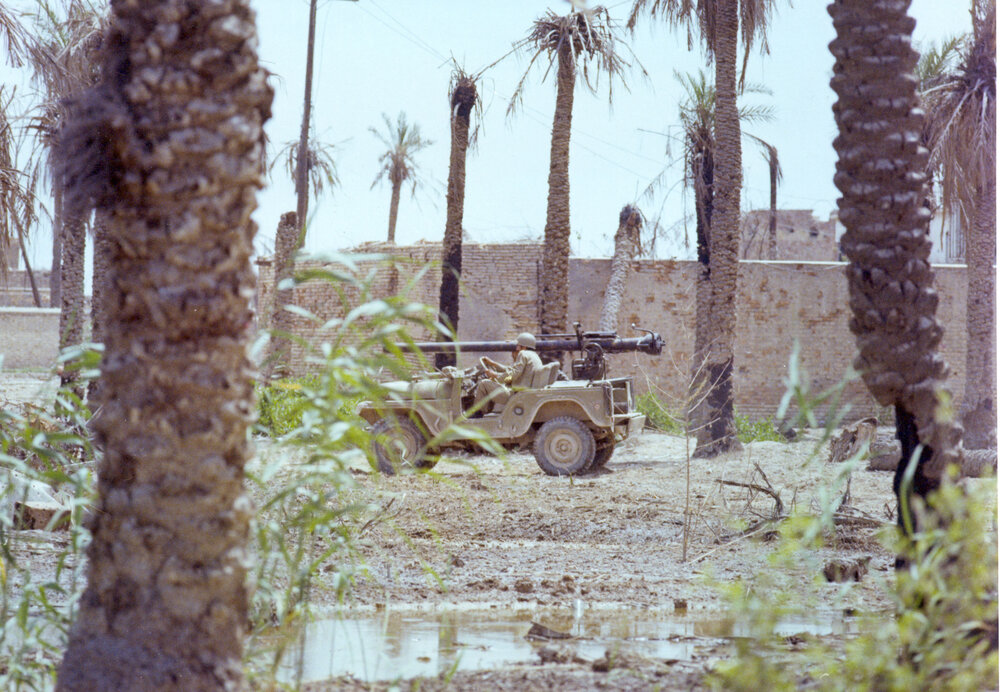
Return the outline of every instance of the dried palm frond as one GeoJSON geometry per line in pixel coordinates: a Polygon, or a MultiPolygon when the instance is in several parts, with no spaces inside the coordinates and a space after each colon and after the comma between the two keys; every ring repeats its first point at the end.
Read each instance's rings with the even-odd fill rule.
{"type": "Polygon", "coordinates": [[[3,35],[8,62],[15,67],[21,67],[26,56],[26,38],[22,22],[15,15],[11,9],[4,4],[0,2],[0,34],[3,35]]]}
{"type": "Polygon", "coordinates": [[[27,44],[27,59],[33,70],[33,78],[51,99],[57,102],[96,84],[99,78],[100,61],[98,57],[107,23],[107,16],[83,0],[63,0],[61,4],[45,3],[37,13],[29,15],[33,20],[34,28],[31,40],[27,44]]]}
{"type": "Polygon", "coordinates": [[[449,101],[453,118],[459,114],[471,115],[474,111],[476,117],[471,119],[475,122],[469,135],[469,148],[474,149],[478,141],[478,137],[483,120],[482,113],[482,103],[478,93],[477,83],[483,72],[470,74],[452,58],[453,69],[451,75],[448,92],[449,101]]]}
{"type": "MultiPolygon", "coordinates": [[[[318,197],[328,186],[332,189],[340,185],[334,153],[339,145],[318,141],[314,134],[308,139],[307,146],[306,173],[308,182],[311,186],[314,197],[318,197]]],[[[297,140],[287,141],[275,156],[268,169],[269,173],[273,171],[274,166],[283,160],[285,170],[289,177],[294,181],[297,168],[299,143],[297,140]]]]}
{"type": "Polygon", "coordinates": [[[38,180],[38,170],[25,172],[19,165],[19,153],[23,140],[23,127],[19,133],[17,126],[17,118],[13,114],[15,91],[0,85],[0,277],[6,276],[7,264],[5,260],[9,249],[16,240],[22,247],[35,220],[35,191],[38,180]]]}
{"type": "MultiPolygon", "coordinates": [[[[664,19],[669,25],[682,27],[686,33],[688,50],[693,49],[696,36],[700,39],[709,58],[714,59],[717,39],[716,22],[718,0],[634,0],[626,25],[633,32],[641,14],[646,13],[653,19],[664,19]]],[[[737,11],[739,16],[740,37],[744,49],[744,53],[739,84],[743,87],[750,52],[755,42],[759,42],[763,54],[769,54],[767,31],[776,0],[732,0],[738,3],[737,11]]]]}
{"type": "Polygon", "coordinates": [[[528,35],[514,44],[514,51],[532,50],[529,63],[517,84],[507,110],[507,115],[512,115],[522,101],[525,82],[534,64],[544,55],[549,60],[543,78],[543,82],[556,63],[559,50],[567,44],[570,48],[573,64],[582,66],[583,82],[592,93],[596,93],[601,72],[608,75],[608,101],[612,103],[614,78],[618,78],[628,90],[623,74],[632,64],[623,58],[619,47],[623,45],[639,67],[644,77],[648,75],[630,49],[619,37],[619,28],[602,5],[591,9],[575,10],[566,15],[558,15],[550,10],[542,17],[535,20],[528,35]],[[590,66],[592,61],[597,62],[594,77],[590,66]]]}
{"type": "Polygon", "coordinates": [[[976,189],[984,185],[994,170],[996,161],[996,61],[995,6],[993,0],[974,0],[973,5],[973,32],[971,36],[951,40],[938,49],[930,51],[921,62],[921,96],[927,116],[927,142],[931,151],[931,166],[937,174],[941,185],[943,208],[946,215],[957,209],[963,227],[971,229],[976,189]]]}

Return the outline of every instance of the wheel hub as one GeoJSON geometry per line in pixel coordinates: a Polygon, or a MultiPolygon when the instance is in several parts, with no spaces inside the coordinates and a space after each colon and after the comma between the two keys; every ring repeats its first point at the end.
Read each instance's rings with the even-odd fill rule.
{"type": "Polygon", "coordinates": [[[559,431],[551,436],[550,440],[549,449],[550,455],[553,461],[560,464],[570,464],[577,459],[581,452],[581,446],[580,441],[577,436],[569,432],[559,431]]]}

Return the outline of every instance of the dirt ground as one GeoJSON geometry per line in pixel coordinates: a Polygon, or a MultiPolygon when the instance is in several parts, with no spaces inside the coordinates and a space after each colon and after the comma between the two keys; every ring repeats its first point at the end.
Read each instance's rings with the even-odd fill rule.
{"type": "MultiPolygon", "coordinates": [[[[857,582],[827,583],[820,579],[818,608],[831,612],[878,612],[889,608],[883,584],[892,579],[893,556],[874,539],[879,526],[895,522],[891,473],[853,470],[845,498],[845,464],[829,464],[819,430],[805,430],[795,442],[758,442],[714,459],[690,459],[691,441],[650,431],[620,446],[602,472],[576,479],[544,476],[529,453],[512,453],[502,459],[477,454],[447,457],[429,474],[384,477],[357,467],[355,499],[378,508],[358,540],[366,564],[350,595],[347,608],[358,613],[397,610],[497,609],[536,608],[542,611],[604,608],[693,613],[726,610],[720,586],[768,575],[791,588],[814,581],[828,562],[862,563],[857,582]],[[763,525],[747,534],[746,529],[775,514],[779,497],[783,515],[797,510],[817,513],[829,497],[842,504],[841,522],[826,548],[814,552],[810,566],[798,572],[775,570],[768,560],[777,547],[772,526],[763,525]]],[[[728,651],[724,645],[704,641],[701,657],[687,661],[636,660],[620,670],[602,671],[599,662],[539,652],[548,662],[511,665],[495,670],[457,672],[453,677],[420,679],[420,690],[543,689],[693,689],[709,665],[728,651]]],[[[52,382],[35,375],[4,375],[2,399],[29,400],[52,382]]],[[[48,569],[46,556],[63,538],[26,530],[25,555],[38,565],[39,577],[48,569]]],[[[306,687],[312,690],[386,689],[346,677],[306,687]]],[[[338,607],[333,584],[320,584],[311,595],[321,609],[338,607]]],[[[264,441],[258,447],[262,460],[280,451],[264,441]]],[[[321,574],[336,573],[332,563],[321,574]]]]}
{"type": "MultiPolygon", "coordinates": [[[[686,600],[689,609],[720,607],[718,590],[701,578],[709,574],[722,581],[750,578],[766,567],[773,545],[766,530],[745,538],[741,530],[773,515],[777,503],[767,492],[733,483],[769,488],[780,497],[784,513],[802,509],[819,511],[820,493],[834,483],[844,464],[826,464],[825,450],[810,461],[821,432],[807,430],[798,442],[751,442],[742,450],[711,459],[689,459],[685,439],[649,431],[619,448],[603,472],[575,479],[543,475],[530,454],[511,454],[505,459],[474,455],[446,459],[435,468],[435,474],[388,477],[357,474],[365,499],[385,507],[383,516],[360,539],[368,564],[368,575],[358,583],[353,595],[358,604],[400,607],[453,603],[569,605],[576,599],[637,608],[672,607],[674,600],[686,600]],[[685,561],[683,511],[688,500],[690,523],[685,561]]],[[[853,524],[839,529],[828,559],[869,559],[871,571],[888,571],[893,560],[874,540],[875,525],[895,520],[891,473],[853,471],[848,504],[853,524]]],[[[869,610],[886,606],[878,591],[861,581],[859,605],[869,610]]],[[[831,596],[841,593],[839,586],[830,586],[831,596]]]]}
{"type": "MultiPolygon", "coordinates": [[[[806,430],[794,443],[758,442],[712,460],[688,458],[692,445],[682,438],[649,431],[619,447],[603,473],[574,479],[545,476],[529,454],[511,454],[505,459],[474,455],[445,459],[429,474],[383,477],[357,470],[360,496],[385,508],[360,538],[368,568],[352,592],[352,608],[386,610],[538,607],[539,612],[570,612],[575,608],[613,608],[643,612],[686,608],[689,614],[726,610],[722,587],[733,582],[750,583],[763,572],[773,576],[779,589],[810,584],[832,560],[850,566],[861,562],[858,582],[828,583],[820,576],[816,604],[822,612],[880,612],[890,608],[884,586],[893,576],[893,556],[876,541],[878,526],[895,522],[891,473],[856,470],[850,473],[850,491],[845,500],[845,464],[829,464],[819,430],[806,430]],[[774,569],[768,560],[778,545],[770,524],[745,535],[744,531],[776,513],[775,495],[780,498],[784,515],[795,510],[818,513],[826,495],[844,504],[831,546],[812,553],[809,567],[789,573],[774,569]],[[686,548],[684,532],[686,501],[690,520],[686,548]]],[[[695,689],[711,664],[731,651],[730,643],[704,642],[697,657],[683,661],[632,660],[623,670],[600,671],[601,661],[576,660],[540,643],[538,663],[410,681],[422,690],[540,689],[695,689]]],[[[307,688],[313,690],[392,688],[343,678],[307,688]]]]}

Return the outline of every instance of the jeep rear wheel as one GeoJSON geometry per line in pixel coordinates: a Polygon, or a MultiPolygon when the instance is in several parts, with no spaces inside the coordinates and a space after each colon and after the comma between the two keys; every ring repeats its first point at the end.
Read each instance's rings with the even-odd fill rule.
{"type": "Polygon", "coordinates": [[[544,423],[538,431],[533,444],[534,455],[539,466],[547,475],[575,475],[583,473],[590,466],[594,459],[596,445],[593,435],[586,425],[579,420],[571,417],[558,417],[544,423]]]}
{"type": "Polygon", "coordinates": [[[380,420],[372,427],[373,449],[379,471],[387,475],[393,475],[406,468],[431,468],[435,462],[426,456],[426,437],[417,425],[408,418],[399,419],[391,416],[380,420]]]}

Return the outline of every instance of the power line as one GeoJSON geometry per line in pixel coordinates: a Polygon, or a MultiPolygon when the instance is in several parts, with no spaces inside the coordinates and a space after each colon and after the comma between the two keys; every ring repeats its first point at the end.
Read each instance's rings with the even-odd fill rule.
{"type": "Polygon", "coordinates": [[[410,36],[429,53],[443,62],[447,62],[447,58],[439,52],[430,44],[425,41],[417,34],[403,24],[386,10],[373,0],[366,0],[390,19],[394,23],[410,36]]]}
{"type": "MultiPolygon", "coordinates": [[[[392,26],[359,3],[359,8],[371,17],[396,34],[432,57],[443,62],[447,62],[447,58],[416,33],[406,26],[373,0],[366,0],[373,6],[388,17],[399,29],[392,26]]],[[[628,149],[578,128],[575,132],[581,136],[587,137],[619,151],[652,163],[661,164],[662,161],[628,149]]],[[[597,152],[578,141],[572,141],[573,145],[641,179],[648,177],[639,173],[597,152]]],[[[525,112],[532,111],[539,117],[546,117],[543,112],[530,106],[524,106],[525,112]]],[[[631,0],[625,0],[614,6],[625,4],[631,0]]],[[[543,126],[547,126],[544,122],[540,122],[543,126]]]]}

